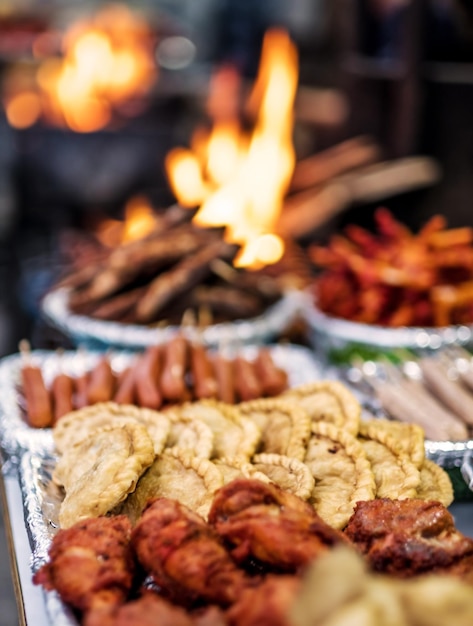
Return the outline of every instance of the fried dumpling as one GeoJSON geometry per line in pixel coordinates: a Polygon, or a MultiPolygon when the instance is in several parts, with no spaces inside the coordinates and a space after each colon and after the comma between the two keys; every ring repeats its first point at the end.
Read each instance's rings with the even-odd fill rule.
{"type": "Polygon", "coordinates": [[[195,418],[189,415],[185,415],[178,410],[170,410],[167,414],[170,421],[170,428],[166,442],[165,449],[176,448],[180,450],[187,450],[197,457],[204,458],[210,458],[214,447],[214,435],[210,426],[200,419],[195,418]]]}
{"type": "Polygon", "coordinates": [[[242,414],[252,419],[258,426],[261,432],[261,437],[257,452],[282,455],[303,461],[306,452],[306,448],[311,432],[311,419],[308,413],[302,408],[293,403],[279,399],[270,398],[251,401],[241,404],[237,407],[242,414]]]}
{"type": "Polygon", "coordinates": [[[452,484],[448,473],[441,467],[429,459],[424,459],[423,465],[420,469],[420,483],[417,489],[417,497],[426,500],[432,500],[440,502],[446,507],[450,506],[454,499],[454,493],[452,484]]]}
{"type": "Polygon", "coordinates": [[[404,446],[380,424],[381,420],[373,419],[361,422],[358,438],[371,464],[376,484],[376,498],[400,499],[416,497],[417,489],[420,483],[420,473],[405,451],[404,446]]]}
{"type": "Polygon", "coordinates": [[[151,466],[140,479],[135,490],[127,499],[119,511],[127,515],[133,523],[137,521],[149,500],[158,497],[165,497],[175,499],[203,517],[207,516],[215,491],[224,484],[222,475],[216,466],[207,459],[197,457],[187,450],[181,450],[174,448],[165,451],[159,455],[151,466]]]}
{"type": "Polygon", "coordinates": [[[127,423],[136,422],[145,426],[154,444],[155,454],[159,454],[163,449],[170,427],[169,420],[165,413],[146,408],[112,402],[104,402],[85,407],[66,414],[57,421],[53,429],[53,437],[56,449],[62,454],[68,448],[88,437],[92,432],[110,427],[121,426],[127,423]]]}
{"type": "Polygon", "coordinates": [[[179,409],[180,415],[186,417],[203,421],[209,426],[213,434],[213,450],[210,458],[235,457],[240,456],[249,459],[255,451],[260,439],[260,429],[252,420],[239,412],[236,407],[215,400],[203,400],[196,402],[184,404],[179,409]]]}
{"type": "Polygon", "coordinates": [[[139,478],[152,463],[155,457],[153,443],[145,427],[136,423],[131,423],[118,427],[113,427],[97,431],[71,448],[60,458],[54,471],[54,480],[65,488],[65,497],[60,507],[59,520],[61,527],[66,528],[83,519],[104,515],[125,499],[130,492],[134,490],[139,478]]]}
{"type": "Polygon", "coordinates": [[[314,422],[321,421],[331,423],[335,426],[353,435],[357,434],[361,416],[361,406],[354,394],[341,382],[333,380],[312,382],[292,388],[279,397],[296,403],[307,411],[314,422]]]}
{"type": "Polygon", "coordinates": [[[266,476],[272,482],[276,484],[284,490],[289,492],[305,500],[311,496],[315,485],[315,480],[308,466],[297,459],[283,455],[275,454],[263,454],[254,455],[249,469],[247,465],[243,470],[246,478],[255,478],[262,474],[266,476]]]}
{"type": "Polygon", "coordinates": [[[371,465],[362,446],[355,437],[329,423],[315,421],[312,425],[312,434],[308,446],[305,462],[315,479],[315,485],[309,500],[322,518],[333,527],[339,529],[343,528],[352,514],[357,501],[374,499],[375,493],[375,480],[371,465]]]}

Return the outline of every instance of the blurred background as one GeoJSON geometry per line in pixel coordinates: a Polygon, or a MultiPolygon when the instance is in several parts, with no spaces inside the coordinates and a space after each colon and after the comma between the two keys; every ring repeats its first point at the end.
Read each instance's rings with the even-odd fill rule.
{"type": "Polygon", "coordinates": [[[174,146],[188,146],[196,127],[234,107],[238,108],[239,94],[257,75],[263,34],[276,26],[289,33],[298,50],[298,79],[294,110],[293,143],[297,161],[357,136],[369,137],[380,150],[380,161],[422,155],[433,159],[439,168],[420,184],[385,183],[374,194],[366,193],[334,216],[306,229],[301,239],[319,239],[348,220],[369,223],[373,207],[384,204],[415,229],[434,213],[446,214],[450,227],[471,222],[473,131],[470,118],[473,90],[473,34],[470,4],[459,0],[266,0],[256,3],[249,0],[149,0],[127,4],[62,0],[0,1],[0,277],[0,355],[16,352],[19,338],[30,337],[34,347],[50,347],[57,337],[41,323],[37,301],[53,281],[66,256],[91,243],[91,237],[115,220],[122,221],[133,206],[144,204],[154,210],[164,209],[175,201],[165,170],[165,157],[174,146]]]}
{"type": "MultiPolygon", "coordinates": [[[[309,159],[356,137],[368,138],[376,146],[378,162],[398,162],[411,157],[427,157],[427,161],[413,163],[412,180],[402,171],[374,182],[364,181],[352,200],[324,214],[317,191],[295,198],[295,208],[310,204],[310,222],[297,234],[302,243],[322,239],[348,221],[369,225],[374,208],[383,204],[414,229],[435,213],[446,215],[449,226],[472,225],[473,167],[473,9],[467,0],[198,0],[142,0],[127,4],[69,0],[0,0],[0,357],[17,351],[19,339],[27,337],[36,349],[68,344],[42,321],[38,306],[41,297],[76,253],[95,254],[97,236],[116,246],[118,231],[135,210],[163,212],[177,200],[166,173],[166,157],[173,148],[196,142],[196,129],[233,114],[248,122],[242,96],[257,76],[264,34],[275,27],[289,34],[297,49],[297,90],[294,103],[293,145],[296,161],[308,163],[305,187],[320,190],[309,159]]],[[[6,597],[11,593],[6,579],[1,581],[6,597]]],[[[3,624],[16,624],[13,611],[8,619],[3,624]]]]}

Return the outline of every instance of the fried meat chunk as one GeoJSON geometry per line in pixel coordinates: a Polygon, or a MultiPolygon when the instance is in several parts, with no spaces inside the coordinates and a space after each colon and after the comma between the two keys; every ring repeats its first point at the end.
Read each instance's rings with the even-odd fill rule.
{"type": "Polygon", "coordinates": [[[132,586],[135,569],[135,564],[130,546],[131,524],[126,516],[90,518],[80,522],[67,529],[62,529],[54,536],[49,551],[49,560],[33,575],[33,583],[41,585],[47,590],[56,589],[63,601],[83,612],[93,609],[121,605],[126,599],[132,586]]]}
{"type": "Polygon", "coordinates": [[[386,499],[359,502],[345,530],[345,534],[366,557],[373,570],[405,578],[427,572],[450,573],[458,575],[473,582],[473,539],[468,538],[457,530],[451,513],[440,502],[417,499],[394,500],[386,499]]]}
{"type": "Polygon", "coordinates": [[[288,575],[282,575],[278,576],[268,575],[262,584],[255,588],[245,590],[240,598],[226,613],[229,626],[291,626],[287,616],[302,582],[299,577],[288,575]]]}
{"type": "Polygon", "coordinates": [[[200,516],[175,500],[166,498],[159,498],[149,502],[141,518],[133,529],[131,542],[139,562],[161,588],[172,598],[178,598],[181,604],[191,605],[198,600],[225,606],[232,604],[239,596],[242,590],[252,584],[243,571],[236,566],[217,535],[200,516]]]}
{"type": "Polygon", "coordinates": [[[118,607],[97,609],[88,613],[85,618],[82,626],[157,626],[193,626],[194,622],[185,610],[170,603],[153,592],[149,591],[139,598],[128,603],[118,607]]]}
{"type": "Polygon", "coordinates": [[[321,519],[312,506],[296,496],[283,490],[274,484],[268,484],[255,479],[236,479],[216,492],[209,514],[209,523],[224,540],[228,546],[234,559],[241,564],[255,559],[282,572],[295,573],[331,546],[347,541],[344,535],[331,527],[321,519]]]}

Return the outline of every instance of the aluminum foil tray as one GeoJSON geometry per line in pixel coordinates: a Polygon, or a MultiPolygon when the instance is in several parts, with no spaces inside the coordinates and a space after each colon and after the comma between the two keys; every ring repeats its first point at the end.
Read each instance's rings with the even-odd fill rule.
{"type": "MultiPolygon", "coordinates": [[[[18,455],[17,471],[21,488],[25,521],[31,548],[30,563],[32,574],[47,560],[49,545],[58,527],[58,516],[62,495],[51,479],[56,460],[50,429],[33,430],[24,423],[21,416],[21,405],[18,389],[19,374],[22,360],[21,355],[13,355],[0,362],[0,429],[3,445],[18,455]]],[[[288,372],[290,386],[296,386],[326,377],[326,373],[322,368],[309,349],[295,345],[270,345],[274,362],[288,372]]],[[[47,383],[61,368],[69,374],[78,374],[89,368],[99,358],[100,352],[67,351],[60,355],[45,351],[32,351],[31,359],[43,368],[47,383]]],[[[44,592],[46,610],[53,626],[77,626],[77,620],[68,607],[63,604],[56,592],[44,592]]],[[[113,368],[121,369],[125,367],[132,355],[129,351],[109,353],[113,368]]],[[[259,347],[247,345],[240,349],[245,358],[254,358],[259,347]]]]}
{"type": "Polygon", "coordinates": [[[311,294],[305,294],[305,299],[302,310],[302,315],[307,324],[309,339],[311,344],[317,352],[330,360],[342,354],[349,354],[351,348],[360,347],[378,351],[398,349],[427,350],[433,350],[450,345],[467,345],[473,343],[473,325],[461,325],[435,328],[409,327],[392,328],[355,322],[333,317],[324,313],[318,309],[311,294]]]}
{"type": "MultiPolygon", "coordinates": [[[[19,388],[21,368],[24,357],[18,353],[4,358],[0,362],[0,445],[7,458],[13,459],[26,450],[41,453],[53,453],[54,445],[51,429],[34,429],[28,426],[24,418],[24,400],[19,388]]],[[[62,353],[38,350],[30,352],[31,363],[41,367],[46,384],[49,385],[55,376],[61,371],[72,376],[77,376],[93,367],[102,352],[95,350],[66,351],[62,353]]],[[[270,347],[274,362],[288,372],[290,387],[321,378],[323,370],[309,349],[295,345],[274,345],[270,347]]],[[[132,351],[109,351],[108,353],[113,370],[120,371],[124,369],[132,357],[132,351]]],[[[259,346],[247,345],[241,348],[241,353],[248,358],[253,358],[259,346]]]]}
{"type": "MultiPolygon", "coordinates": [[[[165,327],[136,325],[104,321],[72,313],[68,307],[68,289],[62,288],[46,294],[41,303],[41,311],[47,321],[60,330],[76,344],[97,347],[108,346],[131,349],[143,348],[158,341],[166,341],[182,327],[169,325],[165,327]]],[[[216,346],[226,343],[235,342],[243,344],[268,342],[281,334],[300,314],[304,298],[300,291],[291,291],[269,308],[262,315],[255,318],[221,323],[209,326],[199,331],[199,335],[207,346],[216,346]]],[[[196,331],[187,327],[184,332],[191,337],[196,331]]]]}
{"type": "MultiPolygon", "coordinates": [[[[31,575],[38,570],[41,565],[47,561],[50,543],[59,526],[57,522],[62,495],[51,479],[56,460],[53,455],[43,454],[32,452],[25,452],[22,457],[19,468],[19,479],[23,500],[24,518],[31,549],[30,561],[31,575]]],[[[56,591],[44,592],[45,608],[51,624],[55,626],[78,626],[78,621],[69,607],[63,603],[56,591]]]]}
{"type": "MultiPolygon", "coordinates": [[[[424,443],[426,457],[445,469],[460,468],[464,461],[465,457],[473,451],[473,440],[455,441],[435,441],[426,439],[424,443]]],[[[345,374],[340,373],[340,377],[341,381],[348,385],[359,401],[365,413],[380,418],[389,419],[388,415],[377,399],[373,395],[363,392],[356,386],[352,386],[347,379],[345,374]]]]}

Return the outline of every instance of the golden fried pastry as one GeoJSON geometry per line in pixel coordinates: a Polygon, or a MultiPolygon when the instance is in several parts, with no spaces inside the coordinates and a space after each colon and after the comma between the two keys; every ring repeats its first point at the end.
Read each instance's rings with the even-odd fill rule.
{"type": "Polygon", "coordinates": [[[309,468],[315,479],[315,485],[309,500],[322,519],[333,527],[339,529],[344,527],[353,512],[356,502],[360,500],[370,500],[374,498],[376,489],[375,480],[371,465],[361,444],[355,437],[329,423],[315,421],[312,425],[312,432],[304,462],[309,468]]]}
{"type": "Polygon", "coordinates": [[[53,429],[53,438],[57,449],[61,454],[68,448],[86,438],[93,432],[100,429],[122,425],[132,422],[138,422],[145,426],[154,444],[155,454],[159,454],[163,450],[170,426],[168,417],[162,412],[146,408],[141,408],[134,405],[119,404],[114,402],[104,402],[95,404],[66,414],[57,421],[53,429]]]}
{"type": "Polygon", "coordinates": [[[416,466],[406,454],[404,445],[381,425],[381,420],[374,419],[361,422],[358,438],[371,464],[376,483],[376,498],[402,499],[415,497],[420,483],[420,473],[416,466]]]}
{"type": "Polygon", "coordinates": [[[417,489],[417,497],[426,500],[433,500],[441,502],[446,508],[453,502],[454,494],[452,484],[448,473],[441,467],[429,459],[424,459],[423,465],[420,469],[420,483],[417,489]]]}
{"type": "MultiPolygon", "coordinates": [[[[252,470],[252,463],[241,457],[235,457],[231,458],[227,457],[212,460],[214,464],[218,469],[221,472],[224,484],[227,484],[233,480],[247,476],[252,470]]],[[[269,478],[262,474],[257,476],[258,477],[269,482],[269,478]]]]}
{"type": "Polygon", "coordinates": [[[242,469],[246,478],[257,478],[261,474],[265,475],[272,482],[276,484],[284,490],[289,492],[305,500],[309,498],[313,491],[315,483],[315,480],[308,466],[297,459],[282,455],[276,454],[268,454],[264,453],[253,456],[250,467],[246,466],[242,469]]]}
{"type": "Polygon", "coordinates": [[[196,456],[202,458],[209,458],[212,453],[214,445],[214,435],[210,427],[203,420],[194,418],[192,416],[183,414],[178,410],[171,410],[166,413],[170,421],[170,428],[166,442],[165,449],[174,448],[181,450],[189,450],[196,456]]]}
{"type": "Polygon", "coordinates": [[[217,401],[209,399],[182,405],[178,410],[180,415],[184,417],[200,420],[207,424],[211,429],[213,434],[213,450],[210,458],[234,457],[239,456],[249,458],[253,455],[260,440],[260,429],[251,419],[240,413],[236,407],[217,401]]]}
{"type": "Polygon", "coordinates": [[[120,508],[120,513],[124,513],[131,519],[132,523],[136,523],[149,500],[158,497],[174,498],[193,511],[206,518],[215,491],[223,485],[223,477],[217,467],[209,460],[195,456],[187,450],[181,450],[174,448],[163,451],[140,479],[135,489],[120,508]]]}
{"type": "Polygon", "coordinates": [[[320,421],[329,422],[351,434],[356,435],[361,417],[361,405],[348,387],[337,381],[315,381],[290,389],[281,396],[284,400],[294,401],[308,412],[313,421],[320,421]]]}
{"type": "Polygon", "coordinates": [[[104,515],[118,505],[134,489],[139,478],[152,463],[155,457],[153,443],[145,427],[137,423],[131,423],[118,427],[113,427],[97,431],[68,450],[59,460],[54,472],[54,480],[65,487],[65,497],[59,512],[59,520],[61,527],[66,528],[83,519],[104,515]]]}
{"type": "Polygon", "coordinates": [[[305,455],[307,443],[311,432],[311,419],[307,411],[292,402],[288,402],[280,398],[264,398],[240,404],[237,408],[244,415],[252,419],[258,426],[261,432],[261,439],[258,448],[259,452],[288,456],[302,461],[305,455]]]}
{"type": "Polygon", "coordinates": [[[410,460],[419,470],[422,466],[425,458],[425,447],[424,440],[425,438],[423,428],[417,424],[384,419],[376,419],[376,425],[380,432],[383,430],[394,438],[410,460]]]}

